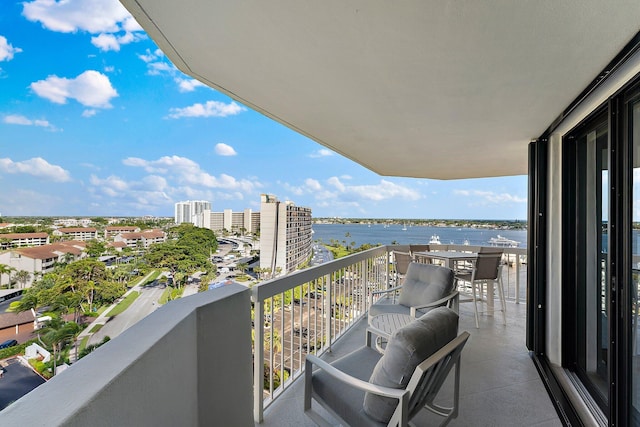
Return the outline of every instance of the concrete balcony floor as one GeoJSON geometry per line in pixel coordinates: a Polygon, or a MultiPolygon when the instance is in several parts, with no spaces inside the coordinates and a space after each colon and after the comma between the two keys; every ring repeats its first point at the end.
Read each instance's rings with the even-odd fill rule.
{"type": "MultiPolygon", "coordinates": [[[[458,417],[448,425],[453,426],[530,426],[549,427],[562,425],[525,346],[526,305],[507,302],[507,326],[502,325],[500,312],[496,316],[480,314],[480,329],[475,327],[472,303],[460,303],[460,331],[467,331],[472,335],[462,353],[461,371],[460,408],[458,417]]],[[[278,426],[312,426],[316,425],[303,413],[304,379],[300,379],[265,411],[264,422],[256,425],[265,427],[278,426]]],[[[335,344],[331,353],[324,355],[323,359],[334,360],[364,344],[366,320],[363,320],[335,344]]],[[[424,410],[412,420],[416,426],[438,425],[442,419],[424,410]]],[[[447,403],[452,389],[451,375],[441,392],[443,403],[447,403]]],[[[314,410],[322,414],[327,414],[314,401],[314,410]]]]}

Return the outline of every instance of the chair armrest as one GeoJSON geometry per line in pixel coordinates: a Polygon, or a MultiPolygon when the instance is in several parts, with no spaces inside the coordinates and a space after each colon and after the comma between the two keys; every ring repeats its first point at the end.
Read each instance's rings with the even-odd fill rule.
{"type": "Polygon", "coordinates": [[[401,285],[383,290],[375,291],[371,292],[371,295],[379,295],[396,291],[401,289],[402,287],[402,285],[401,285]]]}
{"type": "MultiPolygon", "coordinates": [[[[311,373],[314,364],[321,369],[334,378],[347,385],[361,390],[381,396],[393,398],[401,400],[405,395],[408,397],[409,391],[403,389],[399,389],[373,384],[359,379],[339,370],[327,362],[314,355],[309,354],[306,356],[305,367],[307,373],[311,373]]],[[[310,375],[306,375],[305,381],[310,381],[310,375]]]]}
{"type": "Polygon", "coordinates": [[[416,317],[416,311],[420,309],[436,307],[442,306],[449,303],[450,301],[454,300],[458,297],[459,293],[458,291],[455,291],[450,294],[440,299],[424,305],[414,306],[410,306],[410,313],[411,317],[416,317]]]}

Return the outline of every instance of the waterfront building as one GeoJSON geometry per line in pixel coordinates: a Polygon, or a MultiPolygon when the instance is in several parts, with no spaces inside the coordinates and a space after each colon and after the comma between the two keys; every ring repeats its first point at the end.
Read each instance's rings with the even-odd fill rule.
{"type": "Polygon", "coordinates": [[[294,271],[310,258],[312,249],[312,226],[311,209],[297,206],[291,201],[279,202],[275,196],[264,194],[261,197],[260,224],[260,269],[271,269],[272,274],[279,272],[283,274],[294,271]]]}
{"type": "Polygon", "coordinates": [[[260,212],[253,212],[252,209],[246,209],[241,212],[234,212],[230,209],[226,209],[222,212],[212,212],[208,210],[203,211],[201,221],[202,227],[217,231],[225,230],[229,232],[242,232],[244,228],[244,233],[255,233],[259,230],[260,224],[260,212]]]}
{"type": "Polygon", "coordinates": [[[191,223],[199,227],[203,227],[201,214],[206,210],[211,210],[211,203],[207,201],[183,201],[175,203],[175,213],[174,218],[176,224],[187,223],[191,223]]]}

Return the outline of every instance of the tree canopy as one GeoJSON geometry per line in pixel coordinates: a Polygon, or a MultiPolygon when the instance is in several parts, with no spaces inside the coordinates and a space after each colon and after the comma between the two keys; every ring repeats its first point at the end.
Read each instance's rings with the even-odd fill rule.
{"type": "Polygon", "coordinates": [[[207,271],[213,268],[209,255],[217,249],[218,243],[212,230],[197,227],[186,223],[172,228],[169,232],[170,239],[166,242],[152,245],[145,255],[145,259],[149,265],[168,269],[174,276],[174,280],[180,285],[181,279],[197,271],[207,271]]]}

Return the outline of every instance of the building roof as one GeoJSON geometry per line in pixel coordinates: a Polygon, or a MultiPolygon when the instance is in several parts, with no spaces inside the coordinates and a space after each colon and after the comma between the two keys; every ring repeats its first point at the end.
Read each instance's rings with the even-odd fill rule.
{"type": "Polygon", "coordinates": [[[48,233],[44,232],[38,232],[34,233],[14,233],[0,234],[0,239],[15,239],[36,238],[46,238],[48,237],[48,233]]]}
{"type": "MultiPolygon", "coordinates": [[[[600,0],[474,1],[409,0],[400,2],[349,0],[333,2],[286,0],[278,2],[203,0],[160,2],[153,0],[120,0],[177,68],[215,89],[381,175],[450,179],[527,174],[529,141],[542,135],[591,86],[625,68],[606,68],[640,30],[640,1],[620,0],[613,3],[600,0]]],[[[640,71],[636,68],[623,71],[629,76],[640,71]]],[[[637,60],[631,54],[625,61],[637,60]]]]}
{"type": "Polygon", "coordinates": [[[75,255],[80,255],[86,246],[86,242],[71,241],[66,242],[59,242],[47,245],[36,247],[14,249],[13,252],[19,253],[23,256],[34,259],[44,259],[57,258],[62,253],[69,253],[75,255]]]}
{"type": "Polygon", "coordinates": [[[165,237],[165,233],[161,230],[146,230],[141,232],[127,233],[121,233],[120,236],[125,239],[129,240],[140,239],[145,238],[143,239],[160,238],[165,237]]]}
{"type": "Polygon", "coordinates": [[[96,228],[90,227],[68,227],[66,228],[62,228],[56,229],[59,231],[63,233],[68,233],[87,232],[96,232],[97,230],[96,228]]]}
{"type": "Polygon", "coordinates": [[[35,318],[31,311],[26,311],[19,313],[0,313],[0,330],[28,323],[33,322],[35,318]]]}
{"type": "Polygon", "coordinates": [[[104,229],[107,231],[118,231],[127,230],[134,231],[139,229],[139,227],[135,226],[108,226],[104,229]]]}
{"type": "Polygon", "coordinates": [[[107,243],[107,247],[108,246],[116,248],[123,248],[127,246],[125,242],[119,241],[113,241],[115,242],[111,242],[107,243]]]}

